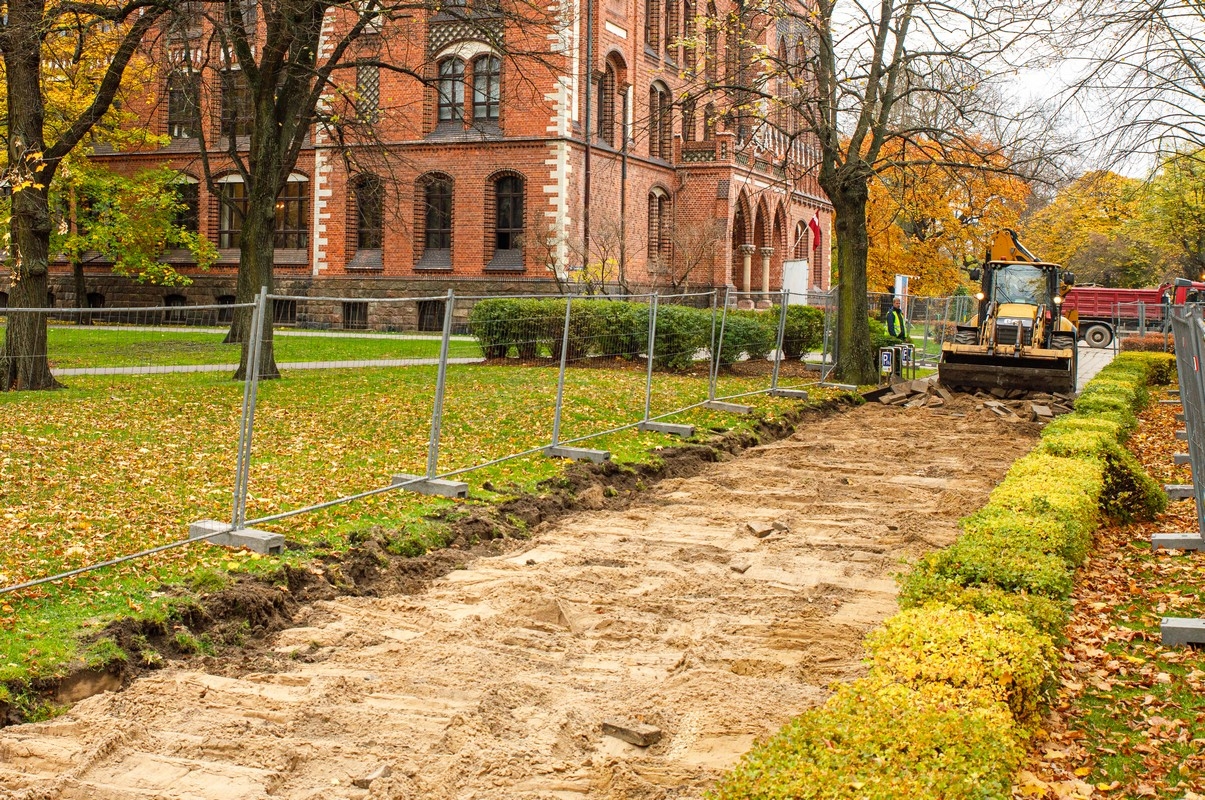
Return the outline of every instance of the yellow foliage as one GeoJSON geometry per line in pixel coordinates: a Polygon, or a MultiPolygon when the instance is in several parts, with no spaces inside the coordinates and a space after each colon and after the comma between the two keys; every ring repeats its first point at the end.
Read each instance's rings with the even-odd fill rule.
{"type": "Polygon", "coordinates": [[[867,215],[869,239],[868,281],[871,291],[890,291],[895,273],[916,276],[911,285],[912,293],[928,295],[950,295],[965,279],[964,266],[979,259],[998,229],[1016,227],[1031,191],[1025,181],[1001,171],[1008,165],[1001,156],[985,156],[968,147],[953,148],[928,141],[895,144],[883,150],[877,181],[871,184],[867,215]]]}

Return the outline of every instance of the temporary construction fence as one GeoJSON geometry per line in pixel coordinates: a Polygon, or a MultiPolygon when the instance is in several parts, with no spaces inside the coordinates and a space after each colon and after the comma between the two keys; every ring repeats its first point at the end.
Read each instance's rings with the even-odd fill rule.
{"type": "Polygon", "coordinates": [[[689,435],[692,426],[680,415],[697,408],[736,413],[749,410],[737,401],[752,395],[801,396],[809,386],[824,385],[835,361],[836,290],[824,293],[743,296],[723,291],[591,298],[438,295],[429,297],[376,299],[259,294],[254,304],[124,309],[0,309],[0,319],[13,326],[30,314],[49,320],[48,358],[54,375],[101,389],[104,401],[89,399],[90,437],[106,437],[106,425],[121,431],[123,412],[151,403],[164,422],[134,442],[116,441],[105,466],[114,482],[144,487],[149,496],[162,490],[148,474],[127,470],[121,448],[134,447],[159,470],[178,469],[174,483],[185,485],[211,519],[191,520],[188,538],[104,555],[80,564],[47,563],[48,574],[28,574],[0,591],[14,591],[203,540],[243,545],[268,554],[284,547],[283,537],[256,527],[401,489],[424,494],[465,496],[464,474],[533,454],[602,461],[610,454],[585,445],[605,435],[633,429],[689,435]],[[227,380],[244,346],[249,364],[274,362],[283,377],[319,369],[323,391],[303,396],[251,369],[241,382],[227,380]],[[205,419],[205,435],[193,441],[178,441],[171,418],[205,419]],[[391,442],[389,472],[360,456],[386,434],[391,442]],[[499,410],[492,397],[517,384],[524,386],[522,406],[499,410]],[[224,343],[235,314],[249,315],[246,345],[224,343]],[[354,417],[353,432],[334,442],[325,433],[354,417]],[[583,375],[605,376],[606,397],[583,375]],[[215,372],[202,382],[172,373],[215,372]],[[468,428],[476,430],[475,447],[461,446],[468,428]],[[192,451],[186,459],[156,456],[192,451]],[[330,463],[331,479],[315,480],[330,463]]]}
{"type": "MultiPolygon", "coordinates": [[[[1168,314],[1175,339],[1175,352],[1188,451],[1188,461],[1192,468],[1193,484],[1189,489],[1191,497],[1195,500],[1198,530],[1192,533],[1161,533],[1152,537],[1152,545],[1157,550],[1161,548],[1194,551],[1205,550],[1205,477],[1205,437],[1205,324],[1200,307],[1180,307],[1168,314]]],[[[1199,619],[1164,617],[1161,622],[1163,644],[1205,644],[1205,620],[1199,619]]]]}

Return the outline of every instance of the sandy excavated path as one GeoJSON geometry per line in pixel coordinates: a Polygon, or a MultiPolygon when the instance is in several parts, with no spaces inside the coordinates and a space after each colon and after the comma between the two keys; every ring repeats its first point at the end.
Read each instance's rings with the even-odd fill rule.
{"type": "Polygon", "coordinates": [[[955,406],[965,418],[872,405],[818,419],[789,439],[748,451],[693,478],[665,480],[628,511],[581,513],[539,530],[527,548],[450,573],[420,595],[326,600],[304,610],[273,646],[310,657],[284,672],[228,678],[174,667],[139,678],[125,691],[94,696],[55,721],[0,730],[0,797],[64,800],[323,798],[517,799],[696,798],[755,741],[825,696],[827,684],[859,675],[862,635],[895,609],[893,574],[902,559],[951,541],[957,518],[978,507],[1012,461],[1033,445],[1030,426],[1000,423],[967,400],[955,406]],[[600,734],[601,721],[611,717],[649,722],[665,731],[661,742],[645,750],[600,734]],[[791,530],[759,540],[744,528],[749,520],[785,522],[791,530]],[[393,773],[361,790],[351,782],[384,763],[393,773]]]}

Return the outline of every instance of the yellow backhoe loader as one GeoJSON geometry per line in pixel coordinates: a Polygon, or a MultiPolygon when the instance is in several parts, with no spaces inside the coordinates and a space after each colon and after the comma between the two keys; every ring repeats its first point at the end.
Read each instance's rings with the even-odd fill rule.
{"type": "Polygon", "coordinates": [[[1031,254],[1018,240],[1015,231],[1005,230],[998,233],[989,249],[982,269],[971,270],[971,280],[980,280],[977,315],[964,324],[959,324],[942,345],[939,373],[940,382],[950,387],[1015,389],[1070,393],[1076,390],[1077,352],[1077,331],[1073,322],[1061,313],[1063,285],[1074,285],[1074,276],[1063,271],[1059,265],[1043,262],[1031,254]]]}

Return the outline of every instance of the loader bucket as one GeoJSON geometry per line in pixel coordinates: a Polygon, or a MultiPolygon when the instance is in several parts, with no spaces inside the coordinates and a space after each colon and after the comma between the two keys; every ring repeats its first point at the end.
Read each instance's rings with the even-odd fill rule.
{"type": "Polygon", "coordinates": [[[1073,393],[1076,387],[1076,359],[1043,359],[983,356],[962,354],[958,355],[946,352],[939,366],[939,381],[947,387],[1020,389],[1030,391],[1073,393]]]}

